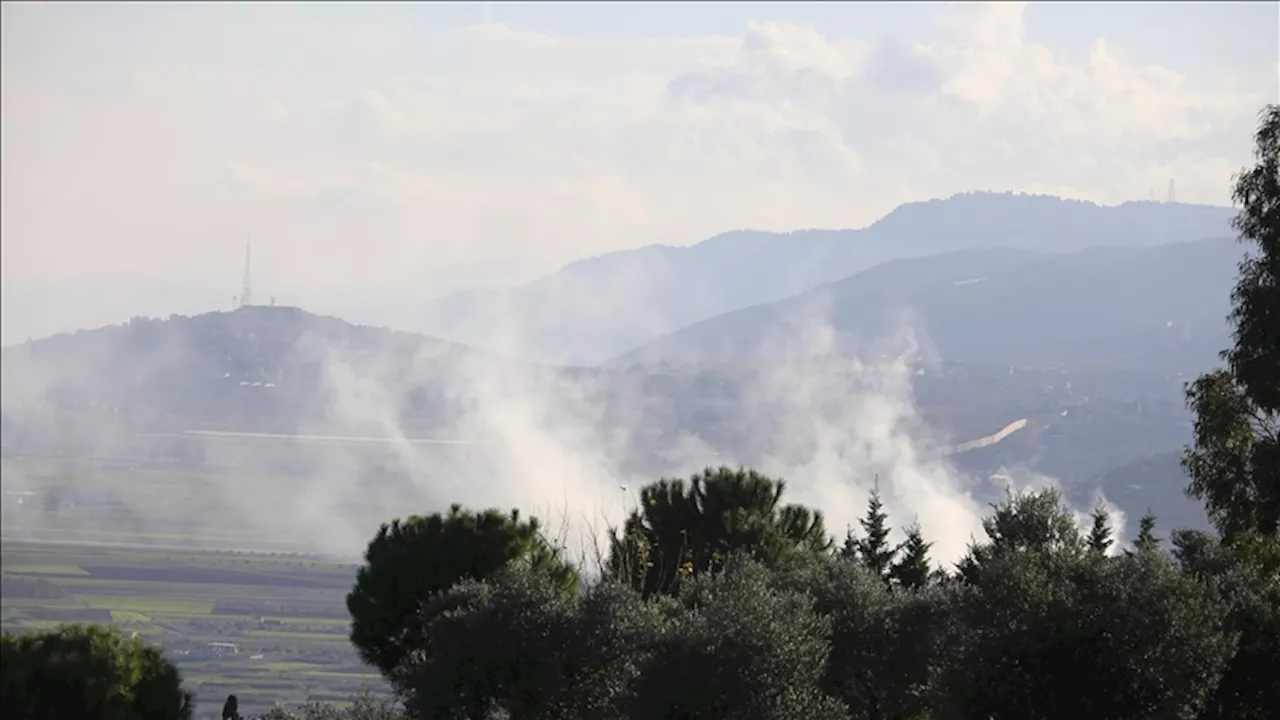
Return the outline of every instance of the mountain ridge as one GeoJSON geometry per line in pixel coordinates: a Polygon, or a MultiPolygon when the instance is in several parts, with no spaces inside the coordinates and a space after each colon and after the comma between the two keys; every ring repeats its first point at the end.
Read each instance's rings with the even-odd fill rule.
{"type": "Polygon", "coordinates": [[[976,247],[999,246],[1052,253],[1073,252],[1092,246],[1142,247],[1222,236],[1230,231],[1231,208],[1173,203],[1133,202],[1110,206],[1049,196],[982,192],[905,204],[865,228],[838,230],[806,229],[780,233],[755,230],[730,230],[689,246],[653,245],[584,258],[521,286],[480,296],[455,295],[423,304],[412,315],[411,328],[426,334],[529,359],[556,364],[598,365],[654,339],[708,318],[745,307],[780,300],[823,283],[836,281],[893,259],[919,257],[976,247]]]}
{"type": "Polygon", "coordinates": [[[1194,341],[1180,344],[1176,357],[1159,357],[1159,348],[1131,351],[1160,365],[1175,360],[1197,370],[1227,343],[1226,317],[1236,264],[1245,251],[1226,238],[1136,248],[1097,247],[1057,256],[1007,248],[976,249],[887,262],[839,281],[827,283],[785,299],[733,311],[668,334],[610,360],[605,366],[660,363],[693,364],[749,357],[796,340],[807,326],[829,325],[845,343],[863,344],[901,330],[903,313],[916,313],[915,327],[925,334],[927,354],[954,361],[1033,361],[1032,355],[1102,361],[1137,334],[1140,341],[1160,344],[1159,329],[1196,334],[1194,341]],[[1067,337],[1079,338],[1078,347],[1068,347],[1067,337]]]}

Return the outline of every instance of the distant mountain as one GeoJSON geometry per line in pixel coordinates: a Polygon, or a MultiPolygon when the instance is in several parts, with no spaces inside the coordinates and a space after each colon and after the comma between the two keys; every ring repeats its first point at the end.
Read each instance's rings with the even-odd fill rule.
{"type": "Polygon", "coordinates": [[[602,362],[661,335],[732,310],[785,298],[825,282],[837,280],[888,261],[981,247],[999,247],[1053,254],[1098,246],[1138,248],[1228,235],[1232,209],[1221,207],[1143,202],[1111,207],[1044,196],[972,192],[947,199],[905,204],[868,228],[857,230],[802,230],[785,234],[743,230],[725,233],[689,247],[649,246],[575,262],[555,273],[511,290],[459,294],[429,303],[418,312],[412,327],[427,334],[544,362],[591,365],[602,362]]]}
{"type": "Polygon", "coordinates": [[[738,310],[682,329],[616,358],[609,364],[700,363],[776,355],[811,340],[815,328],[830,327],[837,350],[866,349],[909,322],[925,356],[961,362],[992,362],[1013,365],[1142,368],[1154,373],[1197,372],[1215,362],[1217,352],[1229,343],[1225,319],[1242,247],[1230,240],[1220,239],[1146,247],[1095,248],[1052,257],[1008,248],[963,251],[907,260],[896,260],[781,301],[738,310]]]}

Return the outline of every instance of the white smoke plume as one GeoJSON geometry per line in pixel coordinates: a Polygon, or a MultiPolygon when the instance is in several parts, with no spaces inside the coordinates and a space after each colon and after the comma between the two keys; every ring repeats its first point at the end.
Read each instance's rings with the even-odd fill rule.
{"type": "MultiPolygon", "coordinates": [[[[877,484],[896,530],[918,521],[938,563],[950,565],[982,534],[981,519],[989,510],[970,490],[987,479],[966,477],[948,461],[947,450],[966,438],[946,437],[924,424],[913,401],[912,378],[934,367],[908,316],[882,338],[851,338],[834,330],[826,306],[818,305],[739,363],[713,369],[646,370],[557,368],[524,363],[409,336],[358,328],[350,332],[380,339],[357,353],[316,332],[304,333],[286,352],[323,357],[316,392],[322,396],[324,421],[311,440],[237,436],[235,428],[173,428],[175,438],[190,430],[225,433],[202,437],[216,445],[205,469],[148,470],[139,462],[126,483],[114,481],[130,522],[114,529],[143,537],[234,547],[241,539],[284,549],[357,555],[382,521],[445,509],[453,502],[472,508],[516,509],[538,516],[575,559],[592,557],[606,527],[620,523],[638,488],[662,475],[683,477],[709,466],[750,466],[787,481],[785,500],[821,510],[837,539],[863,515],[871,488],[877,484]],[[703,371],[736,382],[736,394],[694,408],[719,415],[720,433],[675,418],[672,394],[644,389],[655,378],[683,382],[703,371]],[[440,390],[433,402],[452,410],[446,424],[408,428],[401,411],[406,395],[425,385],[440,390]]],[[[164,333],[142,322],[139,332],[155,332],[163,341],[149,348],[145,363],[127,369],[141,379],[171,376],[184,353],[176,332],[164,333]]],[[[28,406],[41,403],[41,392],[89,381],[61,376],[69,371],[24,364],[21,399],[28,406]]],[[[499,321],[490,330],[494,346],[513,347],[515,329],[499,321]]],[[[110,421],[80,431],[103,447],[112,445],[110,421]]],[[[42,478],[6,472],[5,489],[38,485],[42,478]]]]}

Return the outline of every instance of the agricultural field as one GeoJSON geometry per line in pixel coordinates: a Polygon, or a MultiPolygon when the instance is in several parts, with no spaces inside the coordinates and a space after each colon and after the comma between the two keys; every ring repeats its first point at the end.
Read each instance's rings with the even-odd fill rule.
{"type": "Polygon", "coordinates": [[[380,678],[360,662],[347,637],[349,620],[343,600],[355,577],[355,562],[297,554],[201,551],[166,547],[15,540],[7,537],[0,550],[2,577],[0,623],[5,631],[41,630],[66,622],[107,622],[161,645],[182,670],[190,688],[197,694],[197,718],[216,717],[227,694],[237,694],[243,711],[254,715],[279,702],[292,704],[309,700],[342,701],[363,688],[383,689],[380,678]]]}

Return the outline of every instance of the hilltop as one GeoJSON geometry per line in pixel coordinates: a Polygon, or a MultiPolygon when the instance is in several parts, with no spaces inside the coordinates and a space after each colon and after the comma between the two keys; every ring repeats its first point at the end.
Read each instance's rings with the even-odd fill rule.
{"type": "Polygon", "coordinates": [[[210,427],[296,432],[328,421],[345,372],[356,382],[378,387],[392,405],[426,424],[443,422],[443,414],[425,395],[456,373],[459,366],[499,366],[509,363],[491,354],[448,342],[383,328],[360,326],[290,307],[249,306],[232,311],[161,319],[135,318],[123,324],[56,335],[3,349],[1,381],[6,413],[58,408],[94,417],[110,415],[110,426],[147,431],[210,427]],[[415,380],[411,388],[403,380],[411,374],[415,380]]]}

